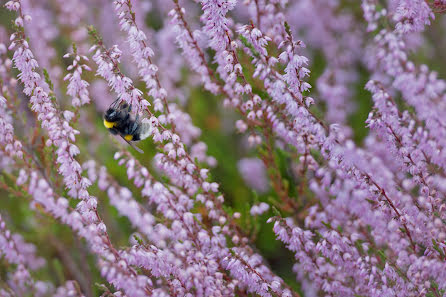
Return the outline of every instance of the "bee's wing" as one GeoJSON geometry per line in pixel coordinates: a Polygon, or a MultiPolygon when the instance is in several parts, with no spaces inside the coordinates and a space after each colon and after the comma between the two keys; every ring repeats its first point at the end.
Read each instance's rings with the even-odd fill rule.
{"type": "Polygon", "coordinates": [[[117,99],[111,103],[109,108],[114,108],[115,110],[118,106],[119,107],[121,101],[119,98],[117,99]]]}
{"type": "Polygon", "coordinates": [[[122,135],[120,135],[123,140],[127,142],[130,146],[140,153],[144,153],[144,151],[134,145],[132,145],[134,144],[124,138],[122,135]]]}
{"type": "Polygon", "coordinates": [[[124,100],[120,98],[117,99],[111,103],[109,108],[111,108],[116,110],[120,112],[124,112],[129,113],[131,112],[131,105],[130,105],[124,100]]]}

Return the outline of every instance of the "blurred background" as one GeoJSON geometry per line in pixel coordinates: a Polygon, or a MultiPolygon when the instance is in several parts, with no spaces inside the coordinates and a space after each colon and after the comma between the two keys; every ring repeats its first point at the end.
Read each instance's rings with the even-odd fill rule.
{"type": "MultiPolygon", "coordinates": [[[[170,100],[178,103],[189,116],[194,125],[199,128],[196,132],[202,144],[194,149],[206,151],[211,158],[199,161],[211,167],[212,178],[220,183],[229,213],[240,212],[242,217],[237,222],[251,237],[260,253],[266,258],[272,269],[292,287],[300,292],[300,287],[292,270],[293,256],[274,236],[271,225],[265,221],[274,214],[271,208],[260,216],[250,215],[251,206],[263,202],[276,206],[279,199],[267,180],[268,171],[258,157],[261,149],[250,144],[249,135],[241,135],[235,128],[235,123],[240,117],[235,111],[223,107],[223,98],[205,91],[200,83],[200,78],[189,69],[186,59],[175,45],[175,33],[169,22],[168,12],[173,7],[171,1],[161,0],[145,1],[132,1],[138,23],[142,26],[155,53],[154,61],[158,66],[161,81],[168,91],[170,100]]],[[[353,139],[360,147],[368,133],[365,122],[372,106],[370,95],[363,87],[370,77],[366,67],[367,40],[373,37],[374,32],[367,33],[359,1],[324,1],[336,6],[337,19],[317,14],[317,8],[308,1],[290,0],[285,12],[294,35],[307,45],[303,52],[309,59],[311,74],[309,82],[313,87],[311,93],[315,100],[314,112],[324,117],[330,122],[340,122],[350,127],[353,139]],[[333,94],[333,89],[324,89],[331,77],[330,69],[339,69],[341,64],[348,71],[346,89],[333,94]],[[336,96],[345,96],[347,101],[340,103],[341,114],[327,114],[326,92],[336,96]],[[325,31],[334,32],[331,39],[323,35],[325,31]]],[[[137,80],[137,70],[128,52],[128,48],[109,0],[74,1],[54,0],[29,0],[24,2],[33,19],[32,26],[25,27],[40,65],[46,69],[54,85],[58,104],[62,110],[71,109],[71,99],[66,95],[67,83],[63,79],[72,60],[63,58],[64,54],[72,51],[72,42],[76,43],[78,52],[91,57],[88,51],[92,43],[85,28],[92,24],[102,36],[107,47],[117,44],[123,51],[122,68],[141,90],[146,91],[144,83],[137,80]]],[[[51,280],[56,285],[62,284],[68,279],[77,279],[87,296],[99,296],[104,289],[94,284],[103,282],[95,265],[95,257],[89,253],[84,241],[79,239],[69,228],[59,223],[35,205],[31,205],[26,193],[18,189],[6,161],[2,160],[2,171],[0,177],[0,213],[12,231],[21,234],[25,240],[36,245],[38,255],[46,259],[48,265],[34,273],[42,280],[51,280]]],[[[75,127],[81,132],[75,140],[81,151],[78,159],[81,164],[91,159],[104,166],[119,184],[130,189],[137,200],[144,203],[140,193],[127,178],[125,168],[118,165],[113,156],[120,147],[127,149],[146,167],[152,168],[156,148],[149,138],[137,144],[145,153],[140,154],[108,133],[102,123],[102,114],[116,96],[110,93],[106,82],[95,75],[95,64],[90,60],[91,72],[84,71],[84,79],[90,83],[89,90],[93,102],[82,107],[75,127]]],[[[412,58],[418,64],[425,63],[442,77],[446,77],[446,19],[438,14],[434,22],[423,35],[414,35],[410,42],[412,58]]],[[[127,218],[121,216],[109,202],[107,194],[99,189],[96,183],[90,187],[92,195],[98,197],[100,213],[106,224],[115,247],[128,246],[133,239],[134,229],[127,218]]],[[[27,119],[26,122],[14,119],[15,133],[25,142],[40,142],[32,133],[44,133],[33,128],[35,121],[22,94],[20,98],[18,119],[27,119]]],[[[274,154],[290,192],[299,197],[296,181],[297,163],[287,151],[277,148],[274,154]]],[[[14,15],[0,7],[0,42],[8,46],[14,15]]],[[[201,25],[199,18],[200,5],[191,1],[179,1],[186,8],[189,24],[194,29],[199,29],[201,25]]],[[[249,23],[251,5],[240,2],[230,14],[241,24],[249,23]]],[[[301,213],[292,215],[303,218],[314,197],[306,192],[307,201],[298,200],[301,213]]],[[[8,270],[7,263],[0,258],[0,288],[8,270]]],[[[246,73],[253,73],[249,57],[245,53],[243,63],[246,73]]],[[[207,50],[208,61],[212,60],[213,51],[207,50]]],[[[252,80],[253,87],[260,86],[261,81],[252,80]]],[[[52,160],[42,160],[43,164],[51,166],[52,160]]],[[[59,184],[62,194],[66,190],[59,184]]],[[[11,59],[11,51],[6,54],[11,59]]]]}

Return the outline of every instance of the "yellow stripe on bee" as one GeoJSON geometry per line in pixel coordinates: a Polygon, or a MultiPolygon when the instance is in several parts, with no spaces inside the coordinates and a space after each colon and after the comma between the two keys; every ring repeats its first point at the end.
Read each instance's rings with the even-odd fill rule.
{"type": "Polygon", "coordinates": [[[126,135],[124,136],[125,140],[130,141],[133,139],[133,135],[126,135]]]}
{"type": "Polygon", "coordinates": [[[109,129],[114,127],[116,123],[117,122],[110,122],[104,119],[104,126],[109,129]]]}

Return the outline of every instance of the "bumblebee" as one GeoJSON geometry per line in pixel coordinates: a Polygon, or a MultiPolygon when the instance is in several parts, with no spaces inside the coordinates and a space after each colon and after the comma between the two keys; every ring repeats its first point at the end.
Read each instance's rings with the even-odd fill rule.
{"type": "Polygon", "coordinates": [[[124,101],[117,98],[109,107],[104,114],[103,121],[104,125],[111,134],[120,136],[131,146],[140,153],[144,152],[132,144],[132,142],[142,140],[148,137],[152,130],[150,123],[140,119],[139,115],[133,115],[131,105],[124,101]]]}

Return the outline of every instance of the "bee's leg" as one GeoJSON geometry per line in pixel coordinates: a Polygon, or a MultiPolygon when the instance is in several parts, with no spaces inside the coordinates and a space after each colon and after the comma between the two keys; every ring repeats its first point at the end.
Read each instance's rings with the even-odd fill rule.
{"type": "Polygon", "coordinates": [[[140,153],[144,153],[143,151],[134,145],[129,141],[127,140],[123,137],[124,140],[132,147],[140,153]]]}
{"type": "Polygon", "coordinates": [[[118,134],[118,132],[115,128],[111,128],[109,129],[108,129],[111,134],[116,135],[118,134]]]}

